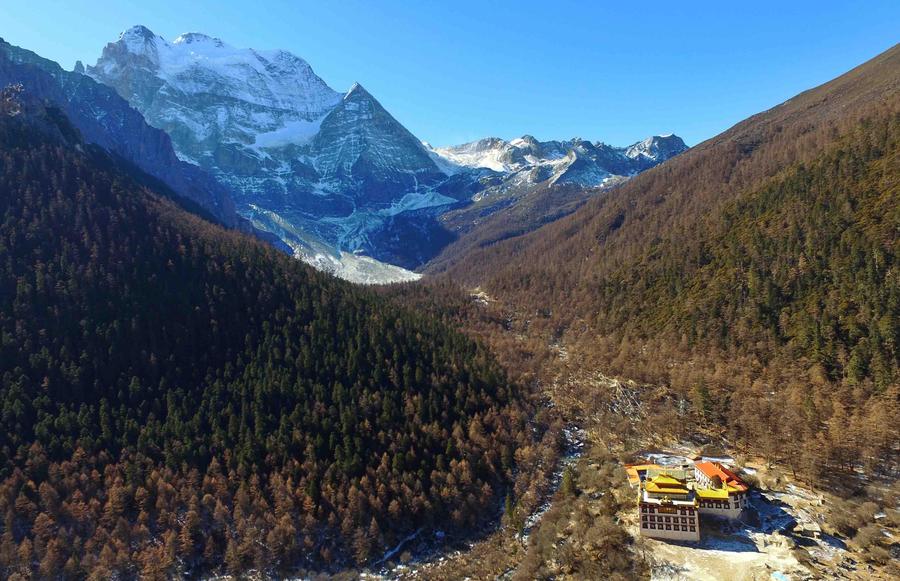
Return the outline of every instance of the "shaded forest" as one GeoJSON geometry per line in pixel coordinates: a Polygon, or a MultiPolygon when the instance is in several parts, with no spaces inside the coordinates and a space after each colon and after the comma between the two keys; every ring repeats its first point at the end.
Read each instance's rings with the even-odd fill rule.
{"type": "Polygon", "coordinates": [[[495,516],[514,479],[516,460],[529,457],[541,428],[529,423],[534,409],[483,347],[428,315],[416,314],[370,292],[321,274],[247,236],[224,230],[188,213],[133,180],[118,161],[83,143],[59,111],[21,102],[16,92],[5,91],[0,104],[0,458],[0,570],[4,577],[162,577],[206,571],[244,571],[253,567],[284,572],[371,560],[408,533],[438,523],[446,530],[469,529],[495,516]]]}

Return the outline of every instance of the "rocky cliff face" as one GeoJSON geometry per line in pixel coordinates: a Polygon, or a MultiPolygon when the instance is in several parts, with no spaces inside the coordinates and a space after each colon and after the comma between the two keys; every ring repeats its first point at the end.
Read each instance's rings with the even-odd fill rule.
{"type": "Polygon", "coordinates": [[[361,85],[355,84],[333,110],[324,118],[319,131],[313,140],[309,153],[320,178],[326,185],[338,190],[353,192],[355,204],[361,207],[375,207],[393,204],[398,193],[416,193],[436,184],[446,178],[430,157],[420,141],[391,116],[361,85]]]}
{"type": "Polygon", "coordinates": [[[166,133],[147,124],[141,115],[113,90],[80,73],[65,71],[54,62],[44,59],[31,52],[9,44],[0,39],[0,86],[20,84],[29,96],[51,103],[62,110],[88,143],[93,143],[120,157],[169,186],[179,195],[199,205],[226,226],[250,229],[246,222],[240,218],[226,189],[198,168],[179,159],[176,155],[169,137],[166,133]]]}

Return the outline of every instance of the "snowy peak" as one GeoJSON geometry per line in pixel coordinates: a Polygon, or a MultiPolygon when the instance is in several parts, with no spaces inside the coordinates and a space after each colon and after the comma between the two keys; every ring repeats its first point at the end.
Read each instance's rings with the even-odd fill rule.
{"type": "Polygon", "coordinates": [[[509,142],[492,136],[461,145],[434,149],[435,153],[450,162],[460,166],[474,168],[484,168],[503,173],[516,171],[528,165],[523,156],[533,154],[534,144],[526,136],[509,142]]]}
{"type": "Polygon", "coordinates": [[[158,66],[159,61],[157,45],[165,42],[162,38],[157,36],[146,27],[139,25],[123,31],[116,42],[108,44],[104,50],[103,56],[111,60],[129,56],[132,60],[143,59],[142,66],[153,67],[158,66]]]}
{"type": "Polygon", "coordinates": [[[262,51],[235,48],[216,38],[197,32],[184,33],[171,42],[140,25],[124,31],[116,42],[107,45],[96,65],[88,68],[88,74],[113,87],[130,100],[153,101],[156,91],[204,94],[242,101],[254,106],[275,107],[299,114],[308,119],[322,115],[340,100],[340,94],[334,91],[314,73],[306,61],[284,50],[262,51]]]}
{"type": "MultiPolygon", "coordinates": [[[[342,107],[348,111],[355,111],[368,110],[370,113],[375,110],[383,111],[387,114],[380,102],[359,83],[354,83],[341,99],[341,103],[334,109],[336,110],[342,107]]],[[[400,124],[392,116],[391,118],[394,122],[400,124]]]]}
{"type": "Polygon", "coordinates": [[[359,195],[370,202],[387,203],[399,195],[409,192],[416,192],[424,186],[433,185],[445,177],[420,141],[387,112],[381,104],[359,84],[355,83],[339,103],[323,120],[319,132],[313,140],[310,152],[320,176],[325,180],[353,181],[359,195]]]}
{"type": "Polygon", "coordinates": [[[151,42],[156,38],[155,34],[143,25],[136,25],[120,33],[119,40],[131,43],[135,46],[140,46],[149,42],[151,42]]]}
{"type": "Polygon", "coordinates": [[[218,48],[223,48],[224,44],[220,39],[211,37],[202,33],[196,32],[190,32],[179,35],[173,42],[173,44],[191,44],[208,43],[218,48]]]}
{"type": "Polygon", "coordinates": [[[344,100],[360,99],[373,98],[371,94],[358,82],[354,82],[353,84],[344,96],[344,100]]]}
{"type": "MultiPolygon", "coordinates": [[[[87,68],[87,74],[113,88],[153,125],[169,134],[180,158],[201,166],[232,189],[239,211],[257,226],[274,233],[306,259],[320,254],[311,247],[328,248],[336,256],[343,252],[368,252],[371,256],[392,259],[405,252],[416,256],[416,243],[385,232],[390,228],[406,228],[404,218],[393,218],[405,212],[422,213],[457,201],[433,191],[447,176],[419,140],[408,131],[358,82],[344,93],[332,90],[303,59],[284,50],[238,49],[217,38],[198,32],[184,33],[171,42],[140,25],[123,32],[117,41],[107,44],[95,66],[87,68]],[[392,244],[398,247],[396,252],[384,250],[392,244]]],[[[408,260],[404,255],[395,264],[408,260]]]]}
{"type": "Polygon", "coordinates": [[[539,141],[530,134],[510,141],[492,137],[456,146],[434,149],[434,153],[444,159],[446,163],[467,168],[483,168],[511,176],[514,181],[534,183],[547,180],[551,183],[574,183],[590,187],[604,184],[613,176],[629,176],[649,168],[685,150],[684,142],[678,137],[673,135],[650,137],[628,147],[615,147],[599,142],[591,142],[578,137],[563,141],[539,141]]]}
{"type": "Polygon", "coordinates": [[[625,152],[626,156],[632,159],[643,159],[658,163],[660,163],[686,150],[687,146],[681,138],[673,134],[667,134],[649,137],[628,147],[625,152]]]}
{"type": "Polygon", "coordinates": [[[134,26],[107,45],[94,66],[86,68],[85,74],[115,90],[153,126],[168,133],[180,159],[202,167],[231,190],[239,212],[256,226],[274,233],[306,260],[316,263],[321,248],[335,256],[358,252],[405,267],[420,264],[445,241],[443,228],[431,221],[449,207],[465,201],[488,198],[501,191],[521,192],[538,184],[570,183],[591,187],[608,183],[611,176],[629,176],[655,164],[676,149],[672,138],[655,137],[625,149],[579,139],[543,142],[528,134],[510,141],[492,137],[452,148],[432,149],[414,136],[359,83],[339,93],[325,83],[305,60],[285,50],[238,49],[217,38],[198,32],[187,32],[170,41],[142,26],[134,26]]]}

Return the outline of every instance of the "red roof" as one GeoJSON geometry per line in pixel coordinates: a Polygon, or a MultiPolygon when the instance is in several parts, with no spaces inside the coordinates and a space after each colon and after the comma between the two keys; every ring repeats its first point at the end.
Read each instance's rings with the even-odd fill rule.
{"type": "Polygon", "coordinates": [[[726,485],[730,488],[733,488],[740,492],[748,491],[748,486],[734,473],[717,462],[697,462],[695,466],[709,478],[717,477],[726,485]]]}

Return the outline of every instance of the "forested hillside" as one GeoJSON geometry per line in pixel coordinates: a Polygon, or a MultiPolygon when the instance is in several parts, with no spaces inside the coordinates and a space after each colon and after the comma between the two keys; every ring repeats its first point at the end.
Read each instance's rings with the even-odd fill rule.
{"type": "Polygon", "coordinates": [[[0,577],[163,577],[171,575],[258,569],[296,572],[298,566],[324,568],[339,562],[366,562],[412,531],[438,523],[446,530],[473,526],[495,515],[513,475],[513,463],[532,443],[531,410],[484,349],[430,317],[407,311],[374,294],[323,275],[247,236],[224,230],[190,214],[129,178],[103,151],[84,144],[59,111],[21,101],[17,91],[6,91],[0,100],[0,488],[0,577]]]}
{"type": "Polygon", "coordinates": [[[450,269],[451,277],[482,288],[529,320],[531,332],[549,341],[562,340],[595,369],[668,386],[682,418],[659,427],[685,437],[695,425],[725,435],[811,475],[858,466],[887,471],[897,466],[898,440],[894,427],[900,417],[900,281],[897,264],[900,236],[900,50],[896,47],[843,76],[752,118],[585,205],[574,214],[535,232],[472,252],[450,269]]]}

